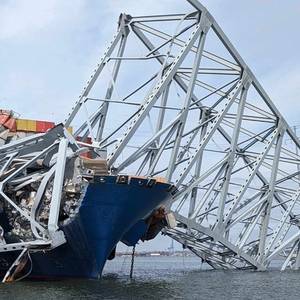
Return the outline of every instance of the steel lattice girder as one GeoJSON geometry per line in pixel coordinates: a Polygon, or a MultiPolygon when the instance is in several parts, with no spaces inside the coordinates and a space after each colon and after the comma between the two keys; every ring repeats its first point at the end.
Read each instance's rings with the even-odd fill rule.
{"type": "Polygon", "coordinates": [[[188,14],[135,17],[121,15],[118,31],[93,74],[66,123],[71,124],[81,108],[85,105],[85,111],[94,111],[74,135],[91,135],[99,151],[107,151],[107,160],[112,173],[126,172],[146,176],[162,176],[176,185],[178,191],[168,205],[177,218],[178,228],[164,232],[186,246],[215,268],[267,268],[272,258],[281,255],[285,258],[282,267],[298,268],[299,262],[299,218],[299,141],[250,70],[209,12],[198,1],[188,0],[195,10],[188,14]],[[93,85],[106,79],[101,74],[107,67],[108,87],[104,99],[93,94],[93,85]],[[290,140],[289,145],[284,145],[283,140],[290,140]]]}
{"type": "MultiPolygon", "coordinates": [[[[253,268],[263,270],[268,267],[272,259],[282,257],[282,269],[289,268],[298,269],[300,260],[299,202],[300,192],[299,148],[300,142],[251,71],[208,11],[197,0],[187,0],[193,10],[189,13],[167,15],[134,17],[125,14],[121,15],[117,32],[99,62],[65,122],[66,127],[71,125],[76,129],[74,137],[91,137],[93,150],[101,157],[106,156],[111,174],[123,173],[151,177],[164,177],[178,188],[167,205],[176,217],[178,227],[163,231],[187,247],[214,268],[253,268]]],[[[65,156],[57,161],[63,171],[65,156]]],[[[67,146],[62,142],[59,147],[63,153],[67,146]]],[[[55,211],[52,224],[49,228],[55,229],[55,211]]],[[[59,201],[59,188],[55,198],[59,201]]],[[[62,177],[56,179],[60,185],[62,177]]]]}
{"type": "Polygon", "coordinates": [[[43,134],[38,134],[14,141],[0,148],[0,196],[3,201],[1,205],[9,208],[11,220],[17,220],[20,228],[15,230],[26,232],[20,242],[7,243],[3,235],[3,229],[1,226],[1,233],[0,252],[5,252],[32,249],[49,249],[54,248],[66,242],[63,232],[58,229],[58,219],[67,162],[72,158],[76,157],[78,153],[84,151],[77,144],[74,139],[62,125],[58,125],[47,133],[43,134]],[[54,187],[51,196],[51,204],[49,208],[49,216],[47,224],[37,220],[38,207],[45,197],[46,189],[50,186],[54,187]],[[33,197],[27,198],[34,203],[25,204],[16,200],[23,197],[28,193],[30,185],[36,185],[36,191],[33,197]]]}

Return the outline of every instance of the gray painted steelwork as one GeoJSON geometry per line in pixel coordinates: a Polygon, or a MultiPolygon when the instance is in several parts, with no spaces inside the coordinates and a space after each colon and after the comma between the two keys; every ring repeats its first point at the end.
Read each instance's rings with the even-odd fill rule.
{"type": "MultiPolygon", "coordinates": [[[[210,13],[197,0],[187,0],[191,5],[192,12],[183,14],[135,17],[121,14],[117,32],[99,62],[65,122],[65,127],[72,126],[76,129],[73,137],[64,129],[58,137],[53,134],[38,135],[0,147],[1,175],[8,171],[17,161],[22,165],[0,182],[0,195],[30,222],[35,239],[31,242],[25,242],[13,246],[19,249],[48,245],[54,247],[64,242],[64,238],[57,230],[57,217],[63,185],[65,165],[68,160],[79,155],[83,151],[92,150],[94,157],[106,158],[110,174],[128,174],[151,177],[163,177],[176,186],[178,192],[169,200],[167,209],[173,212],[177,222],[177,227],[164,229],[164,234],[168,235],[189,249],[212,267],[224,269],[267,269],[274,258],[281,258],[281,269],[298,269],[300,260],[300,211],[299,150],[300,142],[258,81],[210,13]],[[46,181],[54,176],[54,182],[49,223],[46,227],[36,222],[34,215],[23,209],[5,194],[4,187],[13,181],[17,175],[49,152],[49,164],[53,167],[48,174],[41,172],[34,178],[18,177],[19,185],[34,179],[41,187],[34,200],[39,201],[46,187],[46,181]],[[91,137],[92,145],[74,140],[79,137],[91,137]],[[104,97],[96,96],[105,89],[104,97]]],[[[11,251],[12,247],[3,240],[0,251],[11,251]]]]}

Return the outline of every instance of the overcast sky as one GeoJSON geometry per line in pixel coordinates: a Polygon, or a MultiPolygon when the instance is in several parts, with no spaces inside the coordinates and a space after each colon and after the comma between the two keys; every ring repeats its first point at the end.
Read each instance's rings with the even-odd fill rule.
{"type": "MultiPolygon", "coordinates": [[[[145,0],[141,1],[127,0],[49,0],[45,1],[33,0],[0,0],[0,91],[0,107],[13,109],[25,117],[32,118],[63,120],[82,88],[101,55],[102,51],[116,29],[118,16],[122,11],[133,15],[142,14],[188,11],[189,7],[184,0],[145,0]]],[[[202,2],[210,10],[245,60],[254,72],[281,111],[292,124],[300,124],[298,117],[300,110],[300,102],[298,98],[300,83],[300,41],[299,37],[300,19],[300,1],[290,0],[283,2],[279,0],[251,0],[246,1],[234,0],[207,0],[202,2]]]]}
{"type": "MultiPolygon", "coordinates": [[[[116,29],[119,13],[124,12],[134,15],[156,13],[181,12],[191,11],[191,7],[183,0],[146,0],[140,1],[124,0],[0,0],[0,108],[12,109],[27,118],[62,121],[76,99],[107,44],[116,29]]],[[[300,19],[300,1],[294,0],[283,1],[279,0],[207,0],[202,2],[211,12],[271,97],[291,125],[300,125],[300,103],[299,99],[300,79],[300,41],[299,37],[300,19]]],[[[152,243],[152,247],[158,248],[159,242],[152,243]]]]}

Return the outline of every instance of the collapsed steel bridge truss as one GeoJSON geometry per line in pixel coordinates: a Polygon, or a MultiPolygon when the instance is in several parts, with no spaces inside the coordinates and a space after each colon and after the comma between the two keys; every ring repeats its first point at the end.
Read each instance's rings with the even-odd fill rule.
{"type": "MultiPolygon", "coordinates": [[[[1,148],[2,174],[17,159],[23,166],[18,172],[56,146],[56,156],[52,159],[54,179],[49,223],[42,227],[33,217],[25,212],[4,194],[2,187],[14,178],[14,173],[1,182],[1,196],[29,220],[38,241],[43,235],[45,243],[52,240],[46,234],[57,232],[57,204],[60,200],[66,161],[80,152],[83,146],[92,150],[94,157],[106,158],[110,173],[164,178],[176,186],[177,191],[166,205],[176,216],[177,226],[172,229],[165,229],[164,233],[181,243],[214,268],[250,268],[265,270],[274,259],[279,259],[281,268],[299,269],[300,260],[300,170],[299,141],[258,81],[209,12],[197,0],[187,0],[192,9],[190,13],[167,15],[134,17],[124,14],[120,16],[118,30],[95,69],[65,123],[65,127],[72,126],[75,130],[73,136],[83,141],[80,145],[66,131],[43,148],[35,150],[33,145],[31,153],[21,154],[13,146],[28,143],[22,141],[1,148]],[[92,145],[83,143],[87,137],[91,138],[92,145]]],[[[42,172],[42,177],[30,179],[42,182],[48,175],[42,172]]],[[[2,245],[0,251],[6,246],[2,245]]]]}

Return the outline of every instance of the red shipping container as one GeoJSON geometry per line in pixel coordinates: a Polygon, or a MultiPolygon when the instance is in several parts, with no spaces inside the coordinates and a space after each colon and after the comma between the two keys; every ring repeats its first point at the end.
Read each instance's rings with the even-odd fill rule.
{"type": "Polygon", "coordinates": [[[82,142],[86,143],[87,144],[92,144],[92,140],[91,137],[87,137],[83,142],[82,137],[77,137],[76,140],[82,142]]]}
{"type": "Polygon", "coordinates": [[[1,110],[0,113],[0,125],[4,125],[8,120],[10,117],[10,115],[6,113],[3,113],[1,110]]]}
{"type": "Polygon", "coordinates": [[[3,126],[7,128],[12,132],[16,132],[17,128],[16,121],[14,118],[11,118],[7,120],[3,125],[3,126]]]}
{"type": "Polygon", "coordinates": [[[16,121],[13,117],[10,111],[0,110],[0,126],[3,125],[3,126],[11,131],[15,132],[16,130],[16,121]]]}
{"type": "Polygon", "coordinates": [[[36,121],[36,132],[42,133],[46,132],[50,129],[51,129],[56,125],[52,122],[40,121],[36,121]]]}
{"type": "MultiPolygon", "coordinates": [[[[89,137],[88,137],[83,141],[82,141],[82,137],[77,137],[76,140],[79,141],[86,143],[87,144],[92,144],[92,139],[89,137]]],[[[82,157],[91,159],[92,158],[91,151],[89,151],[80,155],[82,157]]]]}

